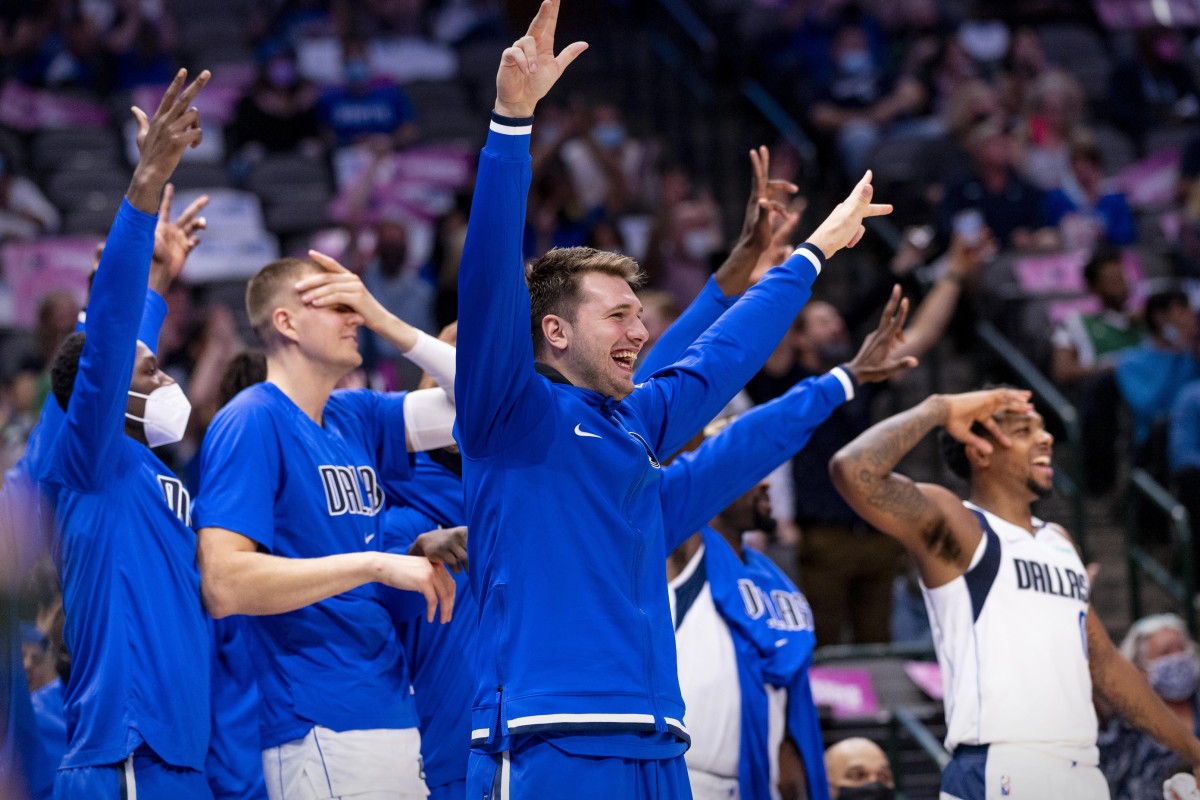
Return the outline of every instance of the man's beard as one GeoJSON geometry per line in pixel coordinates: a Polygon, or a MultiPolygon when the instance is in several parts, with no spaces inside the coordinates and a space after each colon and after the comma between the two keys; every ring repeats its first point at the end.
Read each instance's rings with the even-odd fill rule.
{"type": "Polygon", "coordinates": [[[1027,487],[1036,495],[1037,499],[1044,499],[1054,494],[1054,486],[1052,481],[1049,487],[1040,486],[1034,479],[1030,478],[1027,481],[1027,487]]]}

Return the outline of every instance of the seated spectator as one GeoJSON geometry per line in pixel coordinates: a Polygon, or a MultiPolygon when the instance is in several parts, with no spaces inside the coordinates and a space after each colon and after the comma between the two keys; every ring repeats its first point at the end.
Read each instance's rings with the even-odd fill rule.
{"type": "Polygon", "coordinates": [[[843,740],[832,745],[825,751],[825,762],[831,797],[835,800],[891,800],[895,786],[892,770],[885,753],[877,744],[866,738],[856,737],[843,740]]]}
{"type": "Polygon", "coordinates": [[[1007,117],[1014,118],[1023,113],[1027,106],[1029,96],[1038,80],[1050,67],[1039,37],[1034,29],[1027,26],[1023,26],[1014,31],[1004,63],[1002,73],[998,76],[997,84],[1004,112],[1007,117]]]}
{"type": "MultiPolygon", "coordinates": [[[[363,281],[368,291],[393,313],[399,314],[414,327],[429,333],[436,333],[434,314],[436,287],[421,274],[420,263],[413,258],[410,247],[407,223],[401,218],[392,217],[379,220],[375,226],[375,246],[362,272],[363,281]]],[[[368,350],[389,364],[393,379],[396,368],[405,371],[401,351],[373,332],[365,330],[360,334],[372,342],[368,350]]],[[[419,369],[409,377],[415,377],[411,384],[398,382],[398,386],[415,384],[415,378],[419,378],[419,369]]]]}
{"type": "MultiPolygon", "coordinates": [[[[1200,500],[1200,445],[1200,381],[1193,381],[1181,390],[1171,410],[1168,435],[1168,453],[1171,472],[1180,488],[1179,495],[1185,499],[1192,498],[1200,500]]],[[[1193,507],[1200,507],[1193,502],[1193,507]]]]}
{"type": "Polygon", "coordinates": [[[0,153],[0,243],[15,240],[28,240],[57,232],[60,224],[59,212],[31,180],[14,174],[12,163],[0,153]]]}
{"type": "Polygon", "coordinates": [[[968,144],[972,159],[972,171],[947,187],[939,213],[939,233],[947,241],[962,219],[963,212],[977,212],[1002,247],[1023,250],[1058,250],[1060,241],[1057,231],[1047,225],[1042,209],[1042,192],[1019,177],[1014,168],[1014,149],[1011,135],[997,121],[989,120],[977,125],[970,134],[968,144]]]}
{"type": "Polygon", "coordinates": [[[655,146],[630,135],[619,107],[614,102],[602,101],[589,108],[577,104],[565,117],[558,152],[579,199],[587,212],[602,211],[614,217],[631,210],[640,202],[644,204],[652,192],[655,175],[654,164],[656,150],[655,146]]]}
{"type": "Polygon", "coordinates": [[[1111,489],[1115,480],[1117,461],[1116,443],[1118,395],[1114,374],[1119,354],[1140,343],[1144,333],[1127,309],[1129,290],[1120,253],[1110,249],[1102,249],[1094,254],[1084,267],[1083,276],[1089,292],[1099,300],[1100,310],[1094,313],[1079,313],[1069,316],[1053,334],[1052,378],[1061,386],[1077,390],[1083,434],[1085,484],[1088,491],[1098,495],[1111,489]]]}
{"type": "Polygon", "coordinates": [[[1197,321],[1184,292],[1174,289],[1154,294],[1146,300],[1144,315],[1150,336],[1137,347],[1128,349],[1117,359],[1116,376],[1121,395],[1133,413],[1135,445],[1139,464],[1157,465],[1164,455],[1162,445],[1151,434],[1162,424],[1183,387],[1200,376],[1200,362],[1196,358],[1197,338],[1197,321]]]}
{"type": "Polygon", "coordinates": [[[1022,177],[1042,190],[1051,190],[1072,182],[1071,155],[1071,144],[1082,118],[1084,99],[1083,91],[1078,82],[1065,71],[1054,69],[1041,74],[1031,87],[1024,115],[1020,123],[1023,148],[1020,165],[1022,177]]]}
{"type": "Polygon", "coordinates": [[[104,42],[113,59],[113,89],[117,91],[131,90],[139,86],[168,84],[174,75],[171,55],[178,43],[175,23],[162,4],[149,4],[139,0],[118,0],[114,23],[104,36],[104,42]]]}
{"type": "Polygon", "coordinates": [[[810,116],[815,127],[835,140],[843,167],[848,178],[855,181],[865,171],[870,153],[892,123],[916,113],[927,105],[928,93],[923,85],[912,76],[890,77],[873,59],[866,30],[860,23],[847,23],[838,30],[832,44],[833,76],[817,96],[810,116]]]}
{"type": "Polygon", "coordinates": [[[695,185],[690,175],[682,166],[674,166],[665,171],[662,184],[662,194],[650,235],[644,266],[652,288],[660,288],[672,293],[680,307],[686,307],[698,294],[713,271],[712,257],[723,245],[720,209],[708,187],[695,185]]]}
{"type": "Polygon", "coordinates": [[[302,148],[307,152],[315,155],[320,145],[316,107],[317,89],[299,74],[294,52],[281,50],[260,63],[255,81],[236,107],[230,133],[231,147],[245,157],[270,153],[291,152],[302,148]]]}
{"type": "Polygon", "coordinates": [[[1045,197],[1045,215],[1047,223],[1058,226],[1067,247],[1090,248],[1104,242],[1120,246],[1133,244],[1136,236],[1133,214],[1125,195],[1118,191],[1104,191],[1101,151],[1094,138],[1085,132],[1078,131],[1073,135],[1070,147],[1071,177],[1058,188],[1050,190],[1045,197]]]}
{"type": "Polygon", "coordinates": [[[393,82],[373,81],[365,41],[352,39],[344,45],[343,86],[328,90],[318,101],[318,113],[321,131],[331,146],[342,147],[358,144],[367,144],[384,151],[406,146],[416,138],[415,112],[407,95],[393,82]]]}
{"type": "Polygon", "coordinates": [[[961,84],[949,95],[942,113],[943,134],[930,140],[923,150],[916,168],[918,172],[917,180],[922,187],[922,196],[934,209],[943,201],[946,187],[971,172],[972,164],[968,140],[976,126],[989,120],[1001,118],[999,95],[994,87],[980,79],[972,79],[961,84]]]}
{"type": "MultiPolygon", "coordinates": [[[[1191,731],[1200,732],[1200,696],[1197,691],[1200,681],[1200,663],[1197,659],[1197,646],[1188,635],[1183,621],[1175,614],[1158,614],[1136,621],[1121,644],[1121,651],[1144,675],[1155,692],[1191,731]]],[[[1099,734],[1100,766],[1109,784],[1112,800],[1140,800],[1162,796],[1164,781],[1176,771],[1177,755],[1115,714],[1103,724],[1099,734]]]]}
{"type": "Polygon", "coordinates": [[[1200,93],[1190,72],[1180,58],[1182,46],[1176,32],[1168,28],[1150,28],[1137,32],[1136,58],[1118,66],[1112,75],[1108,101],[1106,108],[1116,124],[1132,138],[1139,153],[1144,153],[1146,134],[1157,127],[1195,120],[1200,112],[1200,93]]]}

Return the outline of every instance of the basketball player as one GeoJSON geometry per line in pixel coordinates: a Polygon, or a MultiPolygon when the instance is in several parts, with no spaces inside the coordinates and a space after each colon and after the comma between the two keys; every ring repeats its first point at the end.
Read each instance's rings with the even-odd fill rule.
{"type": "Polygon", "coordinates": [[[136,109],[140,158],[125,199],[110,232],[93,285],[87,333],[70,336],[56,356],[52,372],[54,399],[66,413],[57,431],[47,431],[37,479],[56,514],[56,552],[66,612],[65,638],[73,660],[64,700],[68,726],[68,749],[55,780],[56,798],[112,798],[138,793],[147,798],[210,797],[202,772],[209,731],[208,666],[202,655],[209,647],[207,623],[196,601],[198,585],[187,492],[149,448],[181,438],[190,407],[175,383],[159,369],[151,350],[137,338],[155,240],[156,216],[163,190],[186,148],[198,144],[202,135],[193,100],[210,76],[205,71],[185,89],[186,71],[179,71],[151,120],[136,109]]]}
{"type": "Polygon", "coordinates": [[[326,256],[313,252],[308,259],[285,259],[268,264],[247,284],[247,313],[266,353],[267,379],[242,391],[216,415],[203,442],[197,520],[203,598],[211,615],[249,614],[256,643],[250,648],[259,685],[263,772],[272,800],[357,795],[366,798],[424,798],[428,793],[421,770],[419,733],[405,659],[390,616],[378,599],[375,583],[424,594],[430,620],[440,603],[443,622],[451,617],[455,585],[446,569],[423,558],[382,552],[380,517],[383,501],[380,476],[395,479],[411,475],[410,449],[449,444],[453,409],[440,388],[428,394],[333,390],[338,381],[361,364],[356,331],[363,323],[450,387],[453,380],[453,349],[413,329],[382,307],[364,288],[360,279],[326,256]],[[424,419],[426,397],[434,398],[434,415],[424,419]]]}
{"type": "MultiPolygon", "coordinates": [[[[520,247],[530,175],[529,141],[534,107],[586,45],[579,41],[554,54],[558,0],[546,0],[524,36],[502,54],[491,132],[481,158],[459,280],[457,426],[468,512],[471,585],[481,609],[468,791],[470,797],[686,797],[690,795],[682,755],[687,746],[663,567],[666,558],[659,455],[674,452],[716,414],[774,349],[828,257],[861,238],[863,217],[890,212],[890,207],[872,205],[868,176],[789,259],[752,288],[675,364],[634,390],[632,366],[647,336],[633,288],[641,278],[635,261],[582,247],[550,252],[531,267],[526,283],[520,247]]],[[[761,235],[770,238],[764,198],[761,235]]]]}
{"type": "Polygon", "coordinates": [[[897,538],[916,559],[946,689],[947,747],[954,755],[942,778],[942,800],[990,798],[1108,798],[1107,783],[1097,767],[1097,722],[1092,702],[1093,688],[1121,714],[1194,765],[1200,765],[1200,743],[1154,693],[1138,670],[1117,651],[1089,603],[1090,586],[1084,566],[1066,531],[1033,516],[1029,505],[1052,491],[1052,438],[1023,390],[1001,389],[963,394],[932,396],[912,409],[875,425],[840,451],[829,465],[835,485],[853,508],[877,528],[897,538]],[[929,432],[944,427],[950,468],[971,482],[968,502],[940,486],[915,482],[891,471],[929,432]]]}

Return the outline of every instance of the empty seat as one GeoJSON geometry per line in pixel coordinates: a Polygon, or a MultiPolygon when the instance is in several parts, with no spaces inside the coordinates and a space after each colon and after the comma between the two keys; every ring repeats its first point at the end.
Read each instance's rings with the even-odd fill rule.
{"type": "Polygon", "coordinates": [[[130,176],[126,170],[68,170],[55,173],[45,183],[46,194],[54,204],[65,211],[89,207],[105,206],[109,204],[118,205],[129,184],[130,176]]]}

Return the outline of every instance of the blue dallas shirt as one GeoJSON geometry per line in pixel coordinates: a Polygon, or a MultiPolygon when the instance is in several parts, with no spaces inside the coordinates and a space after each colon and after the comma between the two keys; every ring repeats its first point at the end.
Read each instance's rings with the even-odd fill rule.
{"type": "MultiPolygon", "coordinates": [[[[451,574],[457,586],[454,615],[450,623],[426,622],[423,601],[416,615],[397,609],[398,629],[410,666],[420,724],[422,753],[427,785],[432,789],[466,778],[470,746],[470,704],[473,687],[473,667],[476,657],[475,641],[478,610],[466,571],[451,574]]],[[[404,554],[419,533],[439,527],[455,527],[466,524],[460,457],[445,451],[416,454],[412,481],[384,481],[387,497],[407,504],[425,520],[416,524],[411,518],[405,533],[397,526],[387,531],[386,549],[404,554]]],[[[404,593],[380,587],[390,597],[389,608],[404,604],[404,593]]]]}
{"type": "Polygon", "coordinates": [[[807,298],[824,258],[807,245],[750,290],[672,366],[657,372],[622,402],[536,374],[529,328],[530,304],[521,256],[521,235],[530,176],[529,129],[520,121],[495,120],[481,159],[460,274],[456,433],[463,452],[472,588],[481,607],[471,735],[477,748],[503,750],[510,735],[540,732],[652,731],[685,737],[665,574],[667,537],[660,457],[675,451],[716,415],[772,351],[807,298]]]}
{"type": "Polygon", "coordinates": [[[207,660],[196,656],[209,648],[208,627],[200,601],[194,534],[188,524],[190,499],[182,484],[148,448],[125,435],[125,413],[141,316],[127,311],[140,306],[148,277],[156,220],[124,202],[117,215],[94,282],[85,344],[70,404],[56,431],[44,430],[35,467],[42,488],[56,514],[56,558],[63,587],[66,644],[72,655],[72,672],[64,697],[69,739],[64,768],[121,762],[143,742],[168,764],[202,770],[209,732],[209,672],[207,660]]]}
{"type": "MultiPolygon", "coordinates": [[[[200,487],[196,510],[197,528],[218,527],[239,533],[255,541],[264,552],[292,559],[381,549],[382,475],[401,480],[412,472],[403,423],[404,393],[384,394],[365,390],[335,391],[324,408],[324,427],[315,423],[272,383],[264,382],[245,389],[215,416],[202,445],[200,487]]],[[[301,738],[316,724],[336,731],[416,727],[417,720],[404,656],[391,619],[371,583],[286,614],[249,617],[255,640],[250,647],[261,694],[260,722],[264,749],[301,738]]]]}

